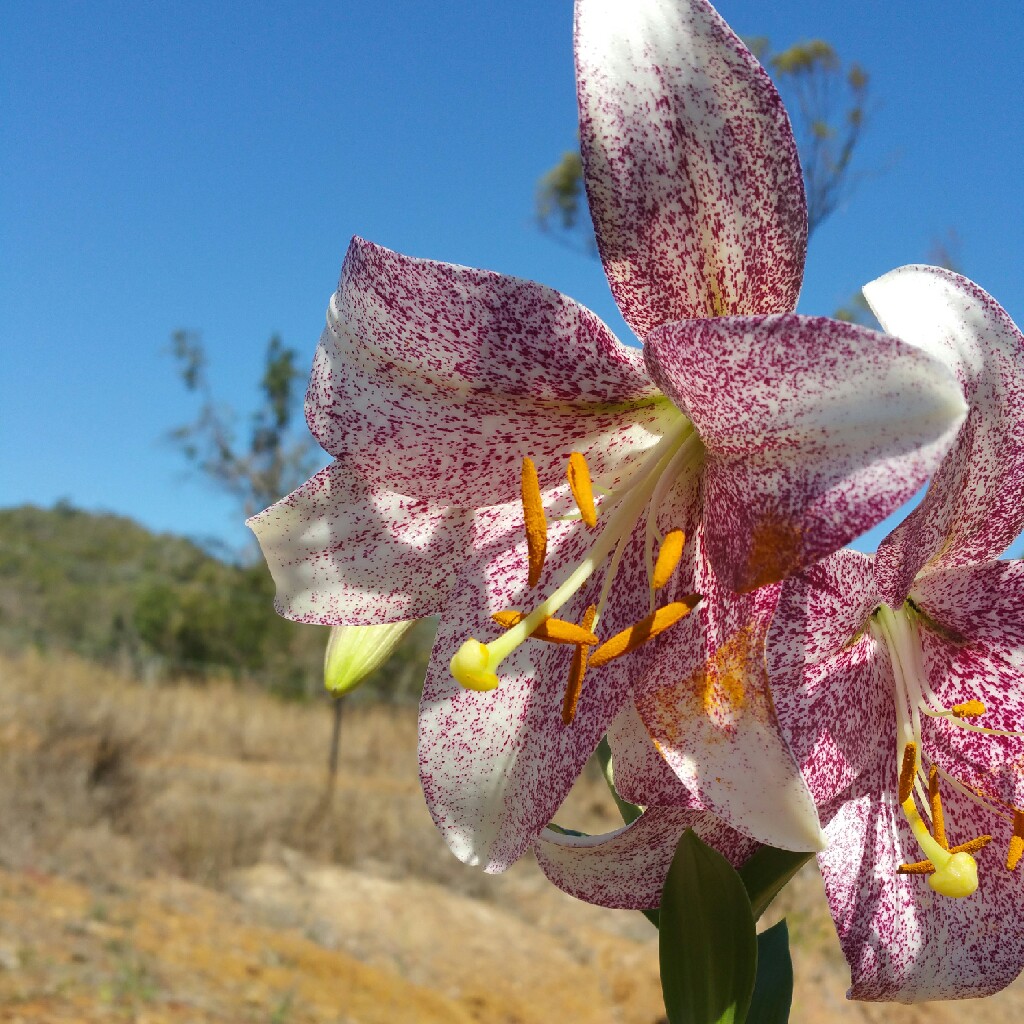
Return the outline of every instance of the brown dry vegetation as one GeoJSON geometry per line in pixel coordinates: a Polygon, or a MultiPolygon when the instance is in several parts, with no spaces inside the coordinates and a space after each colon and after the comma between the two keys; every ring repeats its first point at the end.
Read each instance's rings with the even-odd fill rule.
{"type": "MultiPolygon", "coordinates": [[[[338,786],[326,792],[324,767],[331,722],[325,704],[288,704],[240,687],[142,686],[78,660],[28,656],[0,662],[0,1021],[290,1022],[524,1024],[562,1018],[583,1024],[653,1024],[661,1018],[655,933],[640,915],[588,907],[554,890],[528,860],[501,877],[486,876],[453,860],[429,821],[416,780],[415,715],[411,709],[363,705],[346,712],[338,786]]],[[[968,1011],[989,1022],[1017,1020],[1024,1008],[1024,987],[983,1003],[906,1008],[845,1003],[846,975],[815,874],[807,871],[781,898],[793,934],[797,984],[793,1022],[840,1020],[951,1023],[968,1011]]],[[[617,824],[597,773],[584,776],[559,819],[589,832],[617,824]]]]}

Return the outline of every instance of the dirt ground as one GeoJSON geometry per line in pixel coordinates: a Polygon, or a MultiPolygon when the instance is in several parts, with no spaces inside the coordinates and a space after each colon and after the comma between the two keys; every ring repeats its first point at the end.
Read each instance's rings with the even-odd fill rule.
{"type": "MultiPolygon", "coordinates": [[[[662,1019],[655,932],[639,914],[590,907],[555,891],[528,859],[501,876],[486,876],[455,862],[432,827],[416,781],[415,714],[411,709],[355,705],[345,713],[338,785],[324,788],[330,716],[325,705],[285,705],[259,692],[229,687],[143,686],[79,661],[32,656],[0,662],[0,1022],[178,1022],[538,1024],[558,1018],[586,1024],[656,1024],[662,1019]]],[[[1024,983],[984,1002],[910,1007],[852,1004],[844,999],[848,980],[815,871],[808,870],[784,893],[782,906],[790,925],[797,982],[794,1024],[831,1020],[952,1024],[968,1014],[992,1024],[1024,1018],[1024,983]]],[[[558,820],[590,832],[615,827],[613,809],[597,773],[584,776],[558,820]]]]}

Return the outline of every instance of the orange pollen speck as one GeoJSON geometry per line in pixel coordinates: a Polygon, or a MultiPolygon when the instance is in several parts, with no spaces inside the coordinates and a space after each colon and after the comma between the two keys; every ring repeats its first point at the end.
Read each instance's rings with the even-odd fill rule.
{"type": "MultiPolygon", "coordinates": [[[[567,726],[571,724],[575,715],[587,666],[590,647],[585,644],[578,644],[574,652],[561,713],[562,723],[567,726]]],[[[590,605],[583,618],[582,627],[587,630],[592,630],[597,612],[596,605],[590,605]]]]}
{"type": "Polygon", "coordinates": [[[980,700],[968,700],[968,701],[952,706],[951,711],[953,715],[962,719],[979,717],[986,712],[986,707],[980,700]]]}
{"type": "MultiPolygon", "coordinates": [[[[588,627],[582,627],[572,622],[555,618],[547,618],[529,635],[533,638],[555,643],[596,645],[600,642],[599,637],[592,633],[588,627]]],[[[492,614],[493,620],[503,628],[508,629],[517,625],[527,616],[519,610],[508,609],[492,614]]]]}
{"type": "Polygon", "coordinates": [[[938,768],[933,764],[929,770],[928,793],[932,822],[932,834],[936,841],[945,849],[949,849],[945,828],[944,816],[939,789],[938,768]]]}
{"type": "Polygon", "coordinates": [[[1008,870],[1013,871],[1017,866],[1024,854],[1024,813],[1020,810],[1014,809],[1013,830],[1010,841],[1006,865],[1008,870]]]}
{"type": "Polygon", "coordinates": [[[701,595],[693,594],[687,596],[684,600],[670,603],[660,608],[639,622],[610,638],[594,651],[589,660],[590,667],[596,668],[636,649],[666,630],[686,616],[702,600],[701,595]]]}
{"type": "Polygon", "coordinates": [[[522,467],[521,490],[528,550],[528,583],[531,588],[536,586],[539,581],[544,565],[547,543],[547,524],[542,501],[537,471],[533,460],[524,456],[522,467]]]}
{"type": "Polygon", "coordinates": [[[597,526],[597,516],[594,502],[592,481],[586,461],[583,455],[577,452],[572,452],[570,457],[567,469],[567,476],[571,491],[581,514],[582,519],[588,527],[593,528],[597,526]]]}
{"type": "Polygon", "coordinates": [[[901,805],[912,795],[916,768],[916,743],[907,743],[904,749],[902,765],[900,773],[898,796],[901,805]]]}
{"type": "Polygon", "coordinates": [[[680,562],[685,542],[685,535],[682,530],[671,530],[665,537],[658,553],[652,576],[652,586],[654,590],[660,589],[666,585],[680,562]]]}

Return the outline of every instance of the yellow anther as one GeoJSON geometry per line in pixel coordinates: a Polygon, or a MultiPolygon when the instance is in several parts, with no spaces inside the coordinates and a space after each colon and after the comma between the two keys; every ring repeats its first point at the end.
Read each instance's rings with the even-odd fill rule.
{"type": "MultiPolygon", "coordinates": [[[[978,852],[991,842],[993,838],[991,835],[982,835],[962,844],[957,844],[949,849],[950,854],[966,853],[971,854],[978,852]]],[[[923,860],[918,862],[903,864],[898,868],[898,873],[905,874],[929,874],[935,871],[935,867],[930,860],[923,860]]]]}
{"type": "Polygon", "coordinates": [[[691,594],[681,601],[673,602],[658,609],[644,619],[606,641],[590,655],[589,664],[590,668],[596,668],[632,651],[659,635],[687,615],[702,600],[701,595],[691,594]]]}
{"type": "Polygon", "coordinates": [[[956,845],[950,848],[950,852],[954,854],[961,853],[974,853],[979,851],[991,842],[994,836],[989,835],[982,835],[965,843],[956,845]]]}
{"type": "Polygon", "coordinates": [[[900,803],[904,804],[910,797],[913,791],[917,762],[916,751],[916,744],[908,742],[904,748],[902,765],[899,780],[898,794],[900,803]]]}
{"type": "Polygon", "coordinates": [[[583,455],[577,452],[572,452],[570,457],[567,469],[567,476],[571,491],[581,514],[582,520],[588,527],[593,528],[597,526],[597,516],[594,501],[592,481],[586,461],[583,455]]]}
{"type": "Polygon", "coordinates": [[[654,567],[651,584],[654,590],[660,589],[666,585],[680,562],[685,542],[685,536],[682,530],[677,529],[669,532],[665,537],[660,547],[654,567]]]}
{"type": "Polygon", "coordinates": [[[528,551],[528,585],[532,588],[536,586],[543,570],[547,544],[547,524],[541,496],[538,474],[533,460],[525,456],[522,465],[521,491],[528,551]]]}
{"type": "Polygon", "coordinates": [[[934,866],[930,860],[925,860],[917,862],[901,864],[897,871],[898,874],[932,874],[935,870],[934,866]]]}
{"type": "Polygon", "coordinates": [[[1013,830],[1010,841],[1006,865],[1008,870],[1013,871],[1017,866],[1024,854],[1024,812],[1014,808],[1013,830]]]}
{"type": "Polygon", "coordinates": [[[986,713],[986,707],[981,701],[972,699],[965,702],[954,705],[950,708],[951,713],[957,717],[963,719],[979,717],[986,713]]]}
{"type": "Polygon", "coordinates": [[[451,660],[450,665],[451,674],[462,687],[477,691],[490,691],[498,686],[498,677],[491,663],[491,653],[487,646],[477,640],[469,639],[463,643],[451,660]]]}
{"type": "Polygon", "coordinates": [[[936,841],[945,849],[949,849],[945,828],[944,816],[938,784],[939,780],[937,767],[933,764],[929,770],[928,794],[932,823],[932,834],[936,841]]]}
{"type": "MultiPolygon", "coordinates": [[[[573,721],[576,711],[584,677],[588,662],[589,646],[585,644],[579,644],[574,651],[561,714],[563,724],[567,726],[573,721]]],[[[590,605],[583,618],[582,627],[587,630],[592,630],[596,616],[597,610],[595,605],[590,605]]]]}
{"type": "MultiPolygon", "coordinates": [[[[599,638],[588,629],[567,620],[548,617],[529,635],[533,638],[555,643],[596,645],[600,642],[599,638]]],[[[493,614],[492,618],[501,628],[509,629],[517,625],[527,617],[523,612],[513,609],[507,609],[493,614]]]]}

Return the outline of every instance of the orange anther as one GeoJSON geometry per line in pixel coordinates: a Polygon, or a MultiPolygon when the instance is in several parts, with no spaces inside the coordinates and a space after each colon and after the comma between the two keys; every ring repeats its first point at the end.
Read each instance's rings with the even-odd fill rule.
{"type": "Polygon", "coordinates": [[[660,547],[655,564],[652,577],[652,586],[654,590],[658,590],[667,584],[681,559],[685,540],[685,535],[682,530],[676,529],[669,532],[665,537],[660,547]]]}
{"type": "Polygon", "coordinates": [[[936,841],[945,849],[949,849],[945,828],[944,816],[939,789],[938,768],[933,764],[929,771],[928,792],[932,823],[932,834],[936,841]]]}
{"type": "Polygon", "coordinates": [[[898,796],[901,804],[905,803],[910,797],[913,791],[917,760],[916,744],[910,742],[904,748],[902,765],[899,780],[898,796]]]}
{"type": "MultiPolygon", "coordinates": [[[[596,645],[600,642],[598,637],[589,630],[569,621],[548,617],[529,635],[533,638],[555,643],[596,645]]],[[[492,617],[496,623],[506,629],[516,626],[526,617],[520,610],[508,609],[493,614],[492,617]]]]}
{"type": "Polygon", "coordinates": [[[590,528],[596,527],[597,517],[594,501],[592,481],[586,461],[583,455],[577,452],[572,452],[570,457],[567,469],[567,476],[571,490],[584,522],[590,528]]]}
{"type": "Polygon", "coordinates": [[[1024,854],[1024,812],[1014,808],[1013,830],[1009,845],[1006,867],[1011,871],[1015,869],[1024,854]]]}
{"type": "Polygon", "coordinates": [[[986,712],[986,706],[981,701],[972,699],[962,703],[957,704],[951,707],[952,714],[961,719],[978,717],[982,715],[986,712]]]}
{"type": "Polygon", "coordinates": [[[521,491],[528,551],[528,583],[531,588],[536,586],[543,570],[546,553],[547,539],[547,524],[542,501],[537,471],[533,460],[524,456],[522,467],[521,491]]]}
{"type": "MultiPolygon", "coordinates": [[[[587,666],[590,647],[585,644],[580,644],[575,648],[572,661],[561,713],[563,724],[567,726],[573,721],[576,711],[584,677],[587,666]]],[[[596,616],[597,610],[595,605],[590,605],[583,618],[582,627],[587,630],[592,630],[596,616]]]]}
{"type": "Polygon", "coordinates": [[[589,662],[590,668],[596,668],[636,649],[666,630],[687,615],[702,599],[701,595],[691,594],[682,600],[665,605],[644,619],[606,641],[591,655],[589,662]]]}

